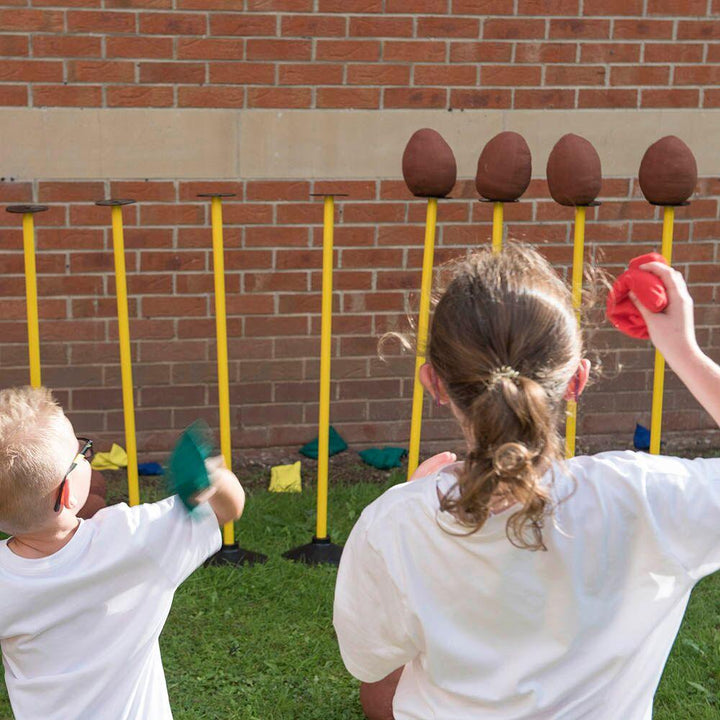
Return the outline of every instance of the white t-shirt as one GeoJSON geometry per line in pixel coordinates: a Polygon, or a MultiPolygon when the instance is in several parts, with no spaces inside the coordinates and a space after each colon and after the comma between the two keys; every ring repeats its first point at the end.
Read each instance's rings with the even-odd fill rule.
{"type": "MultiPolygon", "coordinates": [[[[374,683],[404,665],[393,706],[396,720],[530,720],[651,720],[654,693],[684,613],[691,589],[698,580],[720,568],[720,459],[687,460],[626,452],[611,452],[569,460],[566,466],[577,482],[576,493],[563,503],[542,531],[547,553],[516,549],[506,538],[506,523],[513,509],[492,517],[480,531],[471,535],[447,513],[440,512],[437,489],[444,494],[453,488],[456,477],[447,469],[422,480],[394,487],[365,509],[345,545],[336,585],[334,623],[346,668],[358,679],[374,683]]],[[[557,470],[554,495],[567,498],[574,486],[571,477],[557,470]]]]}
{"type": "Polygon", "coordinates": [[[190,516],[175,496],[157,503],[129,507],[123,503],[99,511],[92,519],[82,521],[70,542],[53,555],[40,559],[25,559],[14,554],[3,541],[0,547],[0,636],[6,683],[16,720],[168,720],[172,718],[158,643],[177,586],[222,544],[216,517],[208,506],[201,506],[190,516]]]}

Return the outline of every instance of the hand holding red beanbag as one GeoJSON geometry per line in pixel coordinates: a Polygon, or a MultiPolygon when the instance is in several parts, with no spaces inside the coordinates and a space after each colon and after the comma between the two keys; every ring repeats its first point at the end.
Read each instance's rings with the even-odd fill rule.
{"type": "Polygon", "coordinates": [[[655,313],[662,312],[668,305],[667,292],[661,280],[654,274],[638,269],[641,265],[651,262],[661,262],[666,265],[668,264],[664,257],[657,253],[649,253],[633,259],[629,265],[629,269],[617,278],[607,298],[607,317],[614,326],[622,332],[634,338],[649,339],[649,333],[645,322],[629,296],[629,291],[633,293],[644,307],[655,313]]]}

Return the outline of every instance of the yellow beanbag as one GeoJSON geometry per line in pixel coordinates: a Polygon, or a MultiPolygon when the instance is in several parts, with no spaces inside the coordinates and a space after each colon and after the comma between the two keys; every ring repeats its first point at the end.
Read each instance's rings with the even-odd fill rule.
{"type": "Polygon", "coordinates": [[[275,466],[271,468],[271,479],[269,489],[272,492],[301,492],[301,462],[298,461],[293,464],[275,466]]]}

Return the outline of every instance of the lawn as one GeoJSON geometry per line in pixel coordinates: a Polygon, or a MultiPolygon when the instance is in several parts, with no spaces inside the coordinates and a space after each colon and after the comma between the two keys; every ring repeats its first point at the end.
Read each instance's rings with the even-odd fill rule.
{"type": "MultiPolygon", "coordinates": [[[[361,720],[358,702],[358,684],[345,671],[338,652],[331,621],[335,569],[331,567],[307,567],[281,559],[281,552],[309,541],[313,533],[315,495],[312,489],[300,494],[270,494],[256,484],[251,485],[246,512],[238,527],[241,546],[266,553],[269,557],[267,564],[248,568],[211,567],[198,570],[178,591],[172,611],[160,640],[175,720],[361,720]]],[[[711,720],[720,716],[720,631],[717,624],[720,607],[720,573],[700,583],[694,593],[683,626],[668,663],[655,703],[655,720],[711,720]]],[[[390,485],[403,479],[401,473],[389,474],[383,482],[344,483],[331,487],[329,525],[333,541],[343,542],[363,507],[390,485]]],[[[0,720],[12,719],[4,686],[0,684],[0,720]]],[[[144,485],[143,500],[157,496],[157,486],[144,485]]],[[[122,491],[117,482],[111,484],[111,496],[117,499],[122,491]]]]}

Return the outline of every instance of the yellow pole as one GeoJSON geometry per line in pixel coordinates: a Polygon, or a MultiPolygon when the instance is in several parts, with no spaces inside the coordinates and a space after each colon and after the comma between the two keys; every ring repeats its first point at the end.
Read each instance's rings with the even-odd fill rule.
{"type": "Polygon", "coordinates": [[[140,503],[139,489],[135,419],[131,359],[131,349],[129,323],[122,211],[122,204],[112,204],[111,210],[116,286],[119,340],[120,350],[121,374],[126,447],[128,460],[127,468],[129,501],[130,507],[140,503]]]}
{"type": "MultiPolygon", "coordinates": [[[[665,363],[664,358],[656,349],[655,356],[651,418],[650,454],[659,454],[661,434],[665,363]]],[[[674,206],[665,206],[663,216],[662,247],[662,254],[666,261],[671,265],[674,215],[674,206]]]]}
{"type": "MultiPolygon", "coordinates": [[[[227,468],[232,469],[232,452],[230,422],[229,380],[228,363],[225,280],[224,275],[224,252],[222,218],[222,199],[214,195],[211,199],[211,213],[216,325],[218,376],[219,413],[221,451],[227,468]]],[[[234,544],[234,524],[230,522],[223,527],[223,544],[228,545],[234,544]]]]}
{"type": "Polygon", "coordinates": [[[38,307],[36,272],[34,236],[34,226],[33,213],[27,211],[23,216],[23,239],[25,263],[25,275],[28,335],[29,360],[30,370],[30,384],[34,387],[40,387],[41,383],[38,307]]]}
{"type": "Polygon", "coordinates": [[[423,404],[423,387],[420,381],[419,372],[425,361],[426,347],[429,323],[430,304],[432,284],[433,261],[438,202],[437,198],[428,198],[422,273],[421,282],[421,289],[416,346],[416,356],[411,423],[407,480],[411,477],[418,465],[423,404]]]}
{"type": "Polygon", "coordinates": [[[494,253],[498,253],[502,250],[503,230],[503,202],[495,201],[493,205],[493,220],[492,243],[492,248],[494,253]]]}
{"type": "Polygon", "coordinates": [[[330,399],[331,361],[332,302],[333,247],[334,237],[334,196],[324,196],[323,256],[320,372],[319,421],[318,448],[318,486],[316,531],[315,540],[324,540],[327,536],[328,473],[329,457],[329,421],[330,399]]]}
{"type": "MultiPolygon", "coordinates": [[[[580,323],[581,317],[582,289],[586,208],[585,206],[576,206],[575,211],[574,244],[572,279],[572,299],[578,325],[580,323]]],[[[566,425],[566,457],[571,458],[575,455],[577,419],[577,402],[575,398],[567,402],[566,425]]]]}

